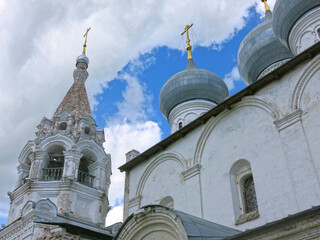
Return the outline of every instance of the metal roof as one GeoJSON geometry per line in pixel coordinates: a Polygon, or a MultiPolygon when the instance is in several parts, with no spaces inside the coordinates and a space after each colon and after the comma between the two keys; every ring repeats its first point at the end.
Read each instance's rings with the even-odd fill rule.
{"type": "MultiPolygon", "coordinates": [[[[241,231],[231,228],[212,222],[191,215],[184,212],[180,211],[160,205],[148,205],[141,208],[147,210],[147,211],[151,209],[152,213],[165,211],[174,213],[181,221],[184,227],[185,231],[187,235],[189,240],[221,240],[241,233],[241,231]]],[[[116,240],[122,230],[131,219],[134,218],[135,212],[128,217],[122,225],[117,234],[115,235],[114,240],[116,240]]]]}
{"type": "Polygon", "coordinates": [[[228,98],[223,102],[218,105],[211,110],[201,116],[188,124],[182,128],[161,141],[136,157],[119,167],[119,171],[127,171],[139,164],[147,160],[148,158],[161,151],[171,144],[172,144],[187,134],[192,131],[197,127],[205,123],[212,117],[217,116],[221,112],[227,109],[229,110],[232,109],[232,105],[240,101],[244,96],[252,95],[270,83],[276,81],[283,75],[291,71],[296,67],[306,61],[311,59],[320,53],[320,41],[314,45],[298,55],[293,58],[278,68],[261,78],[261,79],[250,85],[234,95],[228,98]]]}
{"type": "Polygon", "coordinates": [[[288,47],[288,38],[291,30],[295,23],[306,13],[316,7],[320,5],[320,0],[277,0],[274,7],[273,26],[274,31],[277,36],[280,40],[283,45],[288,47]]]}
{"type": "Polygon", "coordinates": [[[240,74],[243,79],[247,85],[251,84],[256,81],[260,74],[265,69],[274,63],[278,62],[282,60],[292,58],[293,54],[284,46],[281,43],[274,33],[272,26],[272,14],[270,10],[268,10],[265,17],[264,21],[252,30],[245,38],[242,42],[239,48],[238,53],[237,61],[240,74]]]}
{"type": "Polygon", "coordinates": [[[169,79],[162,88],[160,93],[159,100],[160,109],[162,113],[167,119],[172,109],[179,104],[189,100],[199,99],[208,100],[218,104],[224,100],[229,96],[229,92],[227,86],[221,78],[215,74],[209,71],[204,69],[200,69],[196,67],[192,59],[189,59],[186,69],[176,74],[169,79]]]}
{"type": "Polygon", "coordinates": [[[235,229],[231,228],[212,222],[193,216],[184,212],[173,209],[169,209],[172,211],[180,218],[185,228],[187,235],[190,240],[200,240],[204,239],[209,240],[219,240],[241,233],[241,232],[235,229]]]}

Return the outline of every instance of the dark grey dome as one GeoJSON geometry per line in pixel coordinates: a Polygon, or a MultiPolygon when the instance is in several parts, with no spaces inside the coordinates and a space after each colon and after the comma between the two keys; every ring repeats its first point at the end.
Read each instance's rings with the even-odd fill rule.
{"type": "Polygon", "coordinates": [[[160,109],[163,115],[168,119],[169,114],[172,109],[177,105],[184,102],[189,100],[200,99],[207,100],[218,104],[225,100],[229,96],[229,92],[227,87],[223,80],[215,74],[207,70],[197,68],[194,64],[193,60],[189,59],[186,69],[176,74],[170,78],[162,88],[160,93],[159,100],[160,109]]]}
{"type": "Polygon", "coordinates": [[[288,38],[291,30],[295,23],[306,13],[316,7],[320,5],[320,0],[277,0],[274,7],[273,28],[275,33],[280,40],[283,45],[288,46],[288,38]]]}
{"type": "Polygon", "coordinates": [[[272,13],[268,10],[266,13],[265,20],[251,31],[245,38],[242,42],[239,49],[238,54],[237,60],[238,66],[239,71],[242,78],[248,85],[256,81],[258,77],[262,72],[265,69],[274,63],[293,57],[292,53],[285,47],[281,43],[274,33],[272,27],[272,13]]]}

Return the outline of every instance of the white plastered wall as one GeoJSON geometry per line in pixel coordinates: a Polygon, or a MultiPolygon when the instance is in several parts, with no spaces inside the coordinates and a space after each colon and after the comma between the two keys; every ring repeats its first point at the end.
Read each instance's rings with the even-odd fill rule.
{"type": "Polygon", "coordinates": [[[245,97],[236,104],[232,105],[230,110],[226,110],[178,140],[161,152],[133,168],[130,172],[130,200],[134,200],[129,208],[129,214],[143,205],[159,203],[162,197],[173,196],[175,208],[211,221],[242,230],[253,228],[277,220],[319,204],[320,200],[319,184],[320,170],[320,150],[319,146],[320,140],[320,66],[320,55],[299,66],[253,95],[245,97]],[[255,183],[260,216],[256,219],[236,226],[229,174],[232,165],[241,158],[250,162],[255,183]],[[176,154],[184,165],[169,159],[169,154],[176,154]],[[140,196],[137,190],[143,176],[145,184],[140,196]],[[156,165],[162,155],[162,162],[153,169],[147,177],[146,172],[150,170],[150,165],[156,165]]]}

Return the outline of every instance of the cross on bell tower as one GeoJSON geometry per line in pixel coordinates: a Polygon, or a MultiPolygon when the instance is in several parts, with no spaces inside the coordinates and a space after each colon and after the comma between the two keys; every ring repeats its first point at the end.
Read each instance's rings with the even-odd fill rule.
{"type": "MultiPolygon", "coordinates": [[[[111,159],[110,154],[106,154],[102,145],[104,141],[104,129],[98,129],[95,121],[92,116],[85,85],[88,74],[87,70],[90,59],[86,56],[87,38],[90,27],[84,35],[85,39],[82,53],[76,60],[76,68],[73,73],[74,81],[69,90],[53,115],[51,119],[43,118],[37,127],[38,131],[34,140],[29,141],[23,149],[19,157],[18,178],[14,191],[9,193],[11,204],[7,223],[9,226],[29,216],[33,216],[34,221],[39,221],[45,224],[50,223],[50,230],[55,225],[59,227],[63,222],[86,229],[90,226],[92,231],[108,234],[104,227],[106,215],[109,209],[108,194],[111,172],[111,159]]],[[[32,227],[36,226],[38,232],[31,232],[31,236],[45,234],[43,229],[31,221],[27,223],[32,227]]],[[[26,233],[20,232],[22,237],[26,233]]]]}

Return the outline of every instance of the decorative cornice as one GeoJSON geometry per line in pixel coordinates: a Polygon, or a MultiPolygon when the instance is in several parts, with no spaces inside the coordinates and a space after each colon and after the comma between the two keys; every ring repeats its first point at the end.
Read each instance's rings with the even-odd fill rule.
{"type": "Polygon", "coordinates": [[[155,145],[143,152],[138,156],[130,161],[119,167],[120,171],[129,171],[137,165],[159,152],[161,148],[165,148],[173,144],[180,139],[178,132],[184,133],[185,135],[189,133],[202,124],[212,118],[224,113],[225,109],[239,102],[246,96],[251,95],[273,82],[292,71],[295,67],[300,66],[310,59],[310,54],[314,56],[319,55],[320,51],[320,42],[317,43],[281,66],[273,71],[272,73],[265,76],[256,82],[250,85],[239,92],[231,96],[208,112],[191,122],[187,125],[178,131],[172,134],[155,145]]]}
{"type": "Polygon", "coordinates": [[[259,213],[258,210],[254,210],[254,211],[247,213],[242,214],[238,219],[235,224],[238,225],[242,224],[255,219],[259,217],[259,213]]]}
{"type": "Polygon", "coordinates": [[[140,202],[142,198],[142,196],[140,195],[136,197],[129,200],[129,208],[136,206],[140,206],[140,202]]]}
{"type": "Polygon", "coordinates": [[[197,164],[192,167],[183,172],[182,173],[183,176],[185,181],[190,178],[196,175],[200,174],[201,165],[199,164],[197,164]]]}
{"type": "Polygon", "coordinates": [[[301,120],[302,111],[300,110],[298,110],[291,113],[292,114],[287,115],[281,119],[274,121],[274,123],[277,127],[279,131],[281,131],[286,128],[301,120]]]}

